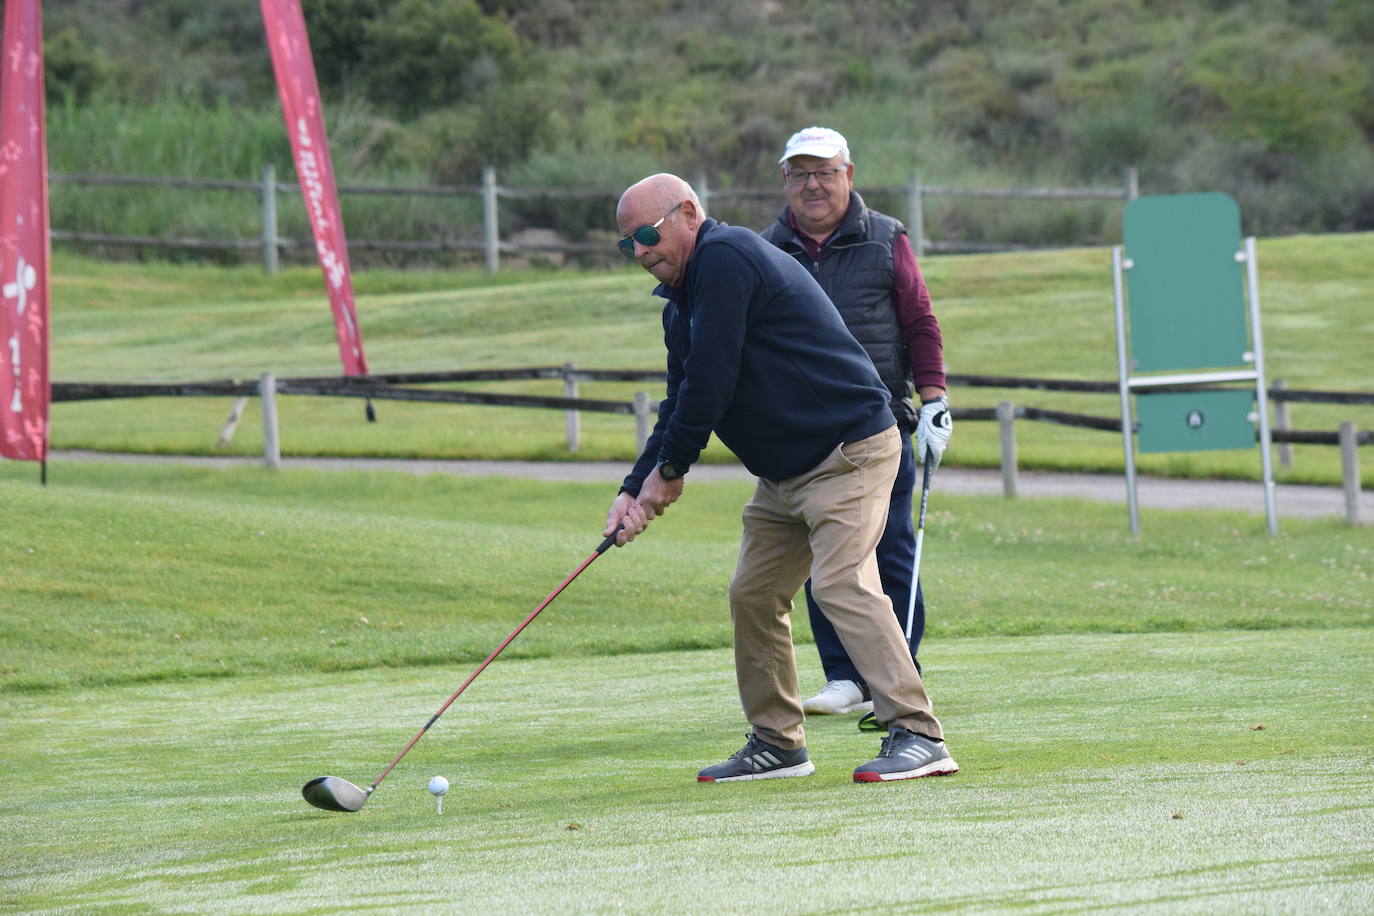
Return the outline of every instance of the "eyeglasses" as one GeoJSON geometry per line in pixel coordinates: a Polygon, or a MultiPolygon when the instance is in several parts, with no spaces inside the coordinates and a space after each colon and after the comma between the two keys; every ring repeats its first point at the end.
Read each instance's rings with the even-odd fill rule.
{"type": "Polygon", "coordinates": [[[641,225],[626,236],[618,240],[617,246],[626,258],[634,260],[635,256],[635,241],[646,247],[654,247],[662,241],[658,228],[668,217],[682,206],[685,200],[676,204],[655,223],[651,225],[641,225]]]}
{"type": "Polygon", "coordinates": [[[825,185],[833,183],[838,177],[842,170],[832,167],[813,170],[787,170],[786,175],[788,184],[795,186],[805,186],[813,175],[819,183],[825,185]]]}

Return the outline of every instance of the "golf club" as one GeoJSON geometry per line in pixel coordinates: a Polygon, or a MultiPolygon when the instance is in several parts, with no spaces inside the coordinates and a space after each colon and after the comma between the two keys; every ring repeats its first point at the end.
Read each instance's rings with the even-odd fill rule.
{"type": "Polygon", "coordinates": [[[513,640],[530,623],[584,570],[598,557],[615,544],[619,529],[609,536],[531,612],[477,668],[433,715],[368,787],[363,789],[340,777],[326,776],[310,780],[302,787],[302,795],[309,804],[324,810],[340,812],[355,812],[361,809],[368,798],[383,780],[456,699],[513,640]]]}
{"type": "Polygon", "coordinates": [[[911,640],[914,618],[914,611],[917,595],[925,524],[932,467],[932,452],[928,450],[923,465],[923,475],[918,522],[915,539],[915,550],[905,630],[905,634],[908,644],[911,640]]]}

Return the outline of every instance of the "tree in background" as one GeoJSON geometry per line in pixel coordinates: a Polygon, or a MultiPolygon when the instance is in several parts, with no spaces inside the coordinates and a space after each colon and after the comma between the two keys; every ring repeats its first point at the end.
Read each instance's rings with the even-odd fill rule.
{"type": "Polygon", "coordinates": [[[519,80],[522,63],[520,41],[503,20],[484,14],[473,0],[399,0],[366,24],[362,68],[367,96],[384,108],[409,115],[471,101],[485,90],[519,80]]]}
{"type": "Polygon", "coordinates": [[[307,25],[319,83],[323,90],[348,94],[356,91],[356,84],[363,83],[364,62],[368,45],[368,28],[396,0],[302,0],[302,9],[307,25]]]}
{"type": "Polygon", "coordinates": [[[49,105],[66,101],[78,103],[89,100],[108,78],[110,67],[109,60],[102,50],[84,42],[74,28],[66,27],[55,33],[49,33],[44,40],[45,74],[45,90],[49,105]]]}

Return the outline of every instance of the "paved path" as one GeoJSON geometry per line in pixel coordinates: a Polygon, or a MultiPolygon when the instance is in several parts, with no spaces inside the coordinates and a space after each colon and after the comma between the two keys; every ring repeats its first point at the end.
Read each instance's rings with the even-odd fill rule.
{"type": "MultiPolygon", "coordinates": [[[[513,476],[552,481],[618,483],[629,469],[626,462],[559,462],[314,458],[283,458],[283,468],[334,470],[386,470],[418,474],[444,473],[471,476],[513,476]]],[[[1263,489],[1257,482],[1141,477],[1137,479],[1140,506],[1153,509],[1225,509],[1264,515],[1263,489]]],[[[1125,483],[1121,475],[1021,471],[1018,477],[1017,495],[1028,498],[1069,498],[1125,504],[1125,483]]],[[[1345,516],[1344,491],[1339,487],[1281,484],[1276,486],[1276,503],[1280,517],[1306,517],[1345,516]]],[[[221,468],[261,465],[258,458],[140,455],[63,450],[49,453],[52,462],[97,460],[198,465],[221,468]]],[[[1001,495],[1002,491],[1001,471],[947,467],[936,471],[936,486],[944,493],[1001,495]]],[[[753,480],[752,476],[739,465],[698,464],[691,469],[691,480],[753,480]]],[[[1359,516],[1362,524],[1374,524],[1374,492],[1363,490],[1360,497],[1359,516]]]]}

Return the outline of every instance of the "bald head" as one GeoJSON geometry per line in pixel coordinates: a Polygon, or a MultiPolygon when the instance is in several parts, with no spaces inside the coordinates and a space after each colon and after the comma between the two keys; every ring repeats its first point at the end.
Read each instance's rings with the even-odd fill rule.
{"type": "Polygon", "coordinates": [[[654,229],[648,236],[651,240],[656,233],[660,241],[646,246],[641,238],[634,239],[634,258],[657,279],[670,285],[680,285],[687,261],[695,248],[696,235],[704,217],[698,197],[687,182],[672,174],[660,173],[645,178],[628,188],[621,196],[616,211],[616,219],[622,236],[628,239],[641,228],[654,229]]]}
{"type": "Polygon", "coordinates": [[[629,187],[622,195],[617,207],[617,220],[622,223],[621,214],[629,207],[646,207],[650,210],[666,211],[682,201],[691,201],[700,212],[700,202],[692,187],[678,176],[668,173],[659,173],[647,177],[629,187]]]}

